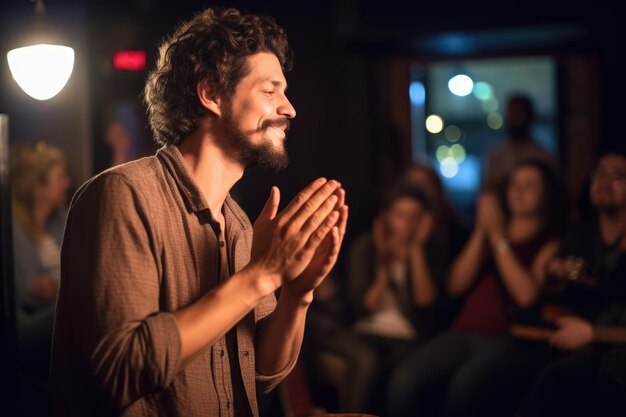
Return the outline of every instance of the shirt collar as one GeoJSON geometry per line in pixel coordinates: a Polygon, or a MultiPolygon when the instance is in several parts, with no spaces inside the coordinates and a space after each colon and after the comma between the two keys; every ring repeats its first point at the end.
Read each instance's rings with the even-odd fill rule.
{"type": "MultiPolygon", "coordinates": [[[[166,166],[172,175],[188,208],[193,212],[197,214],[201,212],[208,213],[213,221],[215,219],[209,208],[207,201],[184,164],[182,155],[179,149],[173,144],[169,144],[164,146],[157,151],[157,156],[166,166]]],[[[247,217],[243,211],[234,200],[229,193],[226,197],[224,204],[224,214],[227,224],[230,223],[231,216],[235,218],[244,230],[248,225],[247,217]]]]}

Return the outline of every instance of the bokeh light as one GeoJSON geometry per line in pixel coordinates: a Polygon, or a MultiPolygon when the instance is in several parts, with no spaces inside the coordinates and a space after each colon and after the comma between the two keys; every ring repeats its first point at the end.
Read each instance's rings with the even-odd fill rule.
{"type": "Polygon", "coordinates": [[[452,178],[457,175],[459,170],[459,166],[455,159],[451,157],[446,157],[440,164],[440,174],[446,178],[452,178]]]}
{"type": "Polygon", "coordinates": [[[473,91],[474,96],[478,99],[482,101],[487,100],[494,97],[494,93],[493,88],[490,84],[486,82],[481,81],[474,84],[473,91]]]}
{"type": "Polygon", "coordinates": [[[460,74],[451,78],[448,83],[448,87],[451,92],[456,95],[461,97],[469,95],[472,91],[474,84],[472,79],[468,76],[464,74],[460,74]]]}
{"type": "Polygon", "coordinates": [[[423,83],[418,81],[412,81],[409,88],[409,93],[411,102],[415,105],[422,106],[425,102],[425,88],[423,83]]]}
{"type": "Polygon", "coordinates": [[[492,113],[498,110],[499,106],[499,102],[498,101],[495,97],[492,97],[483,101],[482,102],[482,107],[484,111],[488,113],[492,113]]]}
{"type": "Polygon", "coordinates": [[[503,117],[499,113],[495,112],[488,114],[487,121],[487,123],[490,128],[494,130],[500,129],[503,125],[503,117]]]}
{"type": "Polygon", "coordinates": [[[449,157],[450,148],[448,146],[444,145],[439,145],[441,146],[438,146],[435,152],[436,159],[441,163],[445,158],[449,157]]]}
{"type": "Polygon", "coordinates": [[[439,116],[434,114],[432,114],[427,117],[425,122],[426,128],[430,133],[434,134],[438,133],[442,131],[444,127],[444,123],[443,119],[439,116]]]}
{"type": "Polygon", "coordinates": [[[444,130],[444,134],[447,140],[451,142],[456,142],[461,139],[461,131],[459,127],[455,125],[448,125],[444,130]]]}
{"type": "Polygon", "coordinates": [[[448,152],[448,155],[454,159],[458,164],[460,164],[465,160],[466,156],[466,151],[464,147],[459,144],[455,144],[450,147],[450,148],[448,152]]]}

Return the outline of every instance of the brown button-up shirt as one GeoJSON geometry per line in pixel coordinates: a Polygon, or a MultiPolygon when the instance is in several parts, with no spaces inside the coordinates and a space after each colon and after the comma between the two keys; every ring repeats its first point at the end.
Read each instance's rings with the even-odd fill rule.
{"type": "Polygon", "coordinates": [[[269,391],[287,374],[295,361],[277,375],[265,376],[255,373],[254,335],[259,323],[275,308],[276,300],[273,294],[267,297],[229,332],[185,367],[180,366],[181,340],[176,321],[172,313],[192,303],[249,263],[252,238],[251,222],[235,201],[228,197],[223,207],[226,229],[224,235],[199,189],[186,169],[178,148],[170,145],[160,149],[156,155],[110,169],[90,180],[79,189],[72,202],[62,248],[62,276],[55,321],[52,357],[52,376],[56,414],[60,416],[206,416],[259,416],[255,390],[257,382],[263,392],[269,391]]]}

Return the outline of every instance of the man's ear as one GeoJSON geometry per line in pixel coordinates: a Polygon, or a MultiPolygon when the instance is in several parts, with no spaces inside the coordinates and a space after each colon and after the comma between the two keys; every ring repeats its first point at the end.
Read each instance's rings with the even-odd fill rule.
{"type": "Polygon", "coordinates": [[[196,87],[196,91],[200,102],[202,106],[210,112],[219,117],[222,115],[221,108],[221,101],[220,97],[216,94],[214,89],[210,83],[206,80],[202,80],[197,83],[196,87]]]}

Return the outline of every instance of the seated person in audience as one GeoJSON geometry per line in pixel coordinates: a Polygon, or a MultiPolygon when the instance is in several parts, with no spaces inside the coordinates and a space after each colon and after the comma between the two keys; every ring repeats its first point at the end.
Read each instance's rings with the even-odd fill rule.
{"type": "Polygon", "coordinates": [[[64,156],[60,150],[44,143],[38,143],[34,146],[15,145],[11,151],[11,182],[12,194],[14,263],[19,350],[21,366],[46,377],[48,373],[54,310],[60,275],[60,248],[65,220],[67,199],[70,183],[66,170],[64,156]]]}
{"type": "Polygon", "coordinates": [[[477,206],[476,226],[463,250],[454,262],[448,277],[447,290],[452,296],[463,297],[460,310],[451,328],[424,345],[398,366],[391,379],[388,394],[389,416],[472,415],[503,415],[497,410],[490,409],[496,404],[484,400],[484,394],[492,388],[491,377],[516,360],[517,348],[515,339],[508,334],[516,311],[531,307],[535,303],[545,276],[546,263],[555,255],[558,246],[559,218],[563,214],[559,210],[561,183],[550,167],[539,161],[530,160],[519,163],[513,170],[505,188],[504,205],[500,204],[496,195],[486,192],[480,196],[477,206]]]}
{"type": "MultiPolygon", "coordinates": [[[[434,221],[433,234],[431,238],[431,245],[437,247],[438,271],[433,271],[434,276],[445,277],[452,262],[460,252],[466,243],[471,231],[468,226],[460,216],[446,196],[444,188],[439,176],[433,167],[425,163],[414,162],[407,167],[403,175],[404,180],[417,185],[423,189],[430,202],[434,221]]],[[[450,326],[458,307],[454,302],[456,300],[445,297],[445,291],[442,291],[441,296],[438,301],[440,306],[437,319],[441,323],[437,326],[442,328],[450,326]]]]}
{"type": "Polygon", "coordinates": [[[625,154],[609,151],[602,156],[592,176],[589,196],[595,212],[594,218],[583,219],[569,231],[556,257],[549,263],[545,314],[547,319],[554,319],[557,329],[548,339],[550,345],[569,353],[544,369],[528,397],[524,409],[524,416],[555,416],[624,415],[626,411],[626,163],[625,154]]]}
{"type": "Polygon", "coordinates": [[[353,241],[348,256],[347,275],[348,303],[356,322],[348,331],[337,334],[327,344],[326,349],[343,358],[347,364],[349,379],[339,388],[340,410],[346,412],[378,412],[381,406],[379,390],[386,381],[389,370],[407,354],[416,344],[430,336],[435,329],[434,307],[438,296],[437,279],[442,277],[433,276],[434,264],[439,259],[431,240],[434,229],[434,220],[429,201],[421,189],[412,184],[404,183],[393,189],[373,223],[373,230],[358,237],[353,241]]]}

